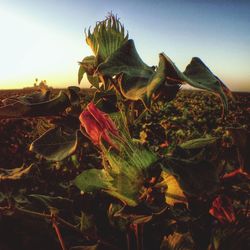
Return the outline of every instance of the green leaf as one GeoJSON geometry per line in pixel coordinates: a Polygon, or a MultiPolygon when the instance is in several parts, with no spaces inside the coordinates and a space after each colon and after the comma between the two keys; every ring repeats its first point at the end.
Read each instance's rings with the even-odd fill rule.
{"type": "Polygon", "coordinates": [[[91,85],[97,89],[100,89],[100,81],[98,76],[94,76],[87,73],[87,78],[91,85]]]}
{"type": "Polygon", "coordinates": [[[112,148],[103,141],[101,143],[100,147],[103,154],[103,159],[104,169],[102,170],[95,169],[87,170],[82,173],[76,178],[75,183],[78,188],[85,192],[92,192],[97,190],[101,190],[107,193],[123,202],[123,204],[130,206],[136,206],[141,202],[140,198],[145,189],[144,184],[146,179],[149,177],[151,165],[158,160],[157,156],[151,151],[146,149],[141,145],[132,140],[129,134],[129,132],[124,121],[124,116],[121,112],[117,113],[113,113],[112,118],[115,122],[120,133],[120,135],[109,134],[111,141],[117,147],[112,148]]]}
{"type": "Polygon", "coordinates": [[[186,83],[196,88],[202,89],[213,92],[220,97],[224,108],[227,113],[228,109],[228,102],[226,94],[231,96],[231,92],[222,82],[219,78],[215,76],[205,64],[200,59],[196,57],[192,58],[190,64],[188,65],[183,73],[177,68],[170,58],[165,55],[167,66],[167,73],[166,78],[168,82],[177,82],[182,84],[186,83]]]}
{"type": "Polygon", "coordinates": [[[80,62],[79,63],[80,66],[78,72],[78,84],[80,84],[83,77],[86,72],[87,76],[89,75],[91,76],[93,75],[95,70],[97,66],[96,57],[94,56],[87,56],[80,62]]]}
{"type": "Polygon", "coordinates": [[[228,106],[227,93],[230,97],[232,95],[230,91],[217,76],[213,75],[213,74],[210,70],[199,58],[195,57],[191,59],[191,61],[189,65],[188,65],[183,73],[187,78],[187,83],[194,87],[201,89],[204,89],[212,92],[218,95],[221,99],[224,108],[226,113],[228,110],[228,106]]]}
{"type": "Polygon", "coordinates": [[[137,52],[134,44],[133,40],[129,40],[122,46],[112,55],[103,63],[97,68],[97,72],[106,76],[112,77],[115,75],[120,75],[118,82],[119,82],[121,92],[125,98],[136,101],[141,100],[148,109],[150,106],[152,97],[155,97],[161,94],[169,97],[169,100],[174,97],[179,89],[179,85],[176,83],[173,85],[168,84],[166,81],[168,61],[166,59],[164,54],[159,54],[159,63],[158,67],[156,71],[152,68],[148,66],[142,61],[137,52]]]}
{"type": "Polygon", "coordinates": [[[109,189],[111,185],[110,183],[112,180],[112,178],[107,171],[103,170],[94,169],[90,169],[83,172],[79,175],[78,175],[74,181],[75,185],[81,190],[85,192],[91,192],[99,190],[104,190],[109,189]]]}
{"type": "Polygon", "coordinates": [[[124,74],[122,78],[120,78],[120,87],[121,91],[125,98],[129,99],[130,100],[141,100],[147,108],[149,108],[151,103],[151,98],[153,94],[161,84],[164,84],[165,80],[163,61],[161,55],[160,58],[159,66],[156,72],[152,73],[150,77],[146,78],[143,76],[138,76],[132,77],[128,74],[124,74]]]}
{"type": "Polygon", "coordinates": [[[142,191],[143,185],[145,180],[148,176],[149,167],[157,160],[156,156],[151,152],[143,148],[138,145],[133,144],[129,144],[130,149],[125,145],[120,145],[120,147],[125,147],[122,150],[123,154],[121,155],[110,151],[104,153],[108,161],[110,166],[107,170],[113,178],[112,185],[113,189],[106,191],[115,197],[121,200],[125,204],[131,206],[135,206],[139,204],[139,198],[142,191]]]}
{"type": "Polygon", "coordinates": [[[218,140],[217,139],[216,137],[207,137],[203,138],[193,139],[185,142],[180,145],[179,146],[184,149],[196,149],[205,147],[214,143],[218,140]]]}
{"type": "Polygon", "coordinates": [[[198,195],[210,194],[217,191],[219,183],[218,173],[217,172],[216,167],[207,161],[195,161],[183,160],[175,158],[166,157],[163,162],[162,169],[167,172],[175,176],[182,190],[186,193],[193,195],[198,195]]]}
{"type": "Polygon", "coordinates": [[[75,185],[81,190],[85,192],[91,192],[101,190],[120,200],[125,204],[129,206],[135,206],[139,204],[139,198],[142,187],[144,182],[147,177],[147,170],[151,164],[156,161],[156,156],[152,153],[144,149],[135,147],[131,143],[130,147],[131,147],[130,151],[126,153],[122,156],[110,151],[103,151],[109,163],[109,167],[101,170],[95,169],[87,170],[81,173],[75,180],[75,185]]]}
{"type": "Polygon", "coordinates": [[[49,116],[56,115],[61,112],[63,112],[66,108],[70,106],[70,102],[68,97],[64,92],[60,92],[55,98],[48,101],[36,103],[32,103],[32,104],[26,102],[20,101],[4,106],[0,108],[0,117],[9,118],[31,117],[44,116],[49,116]]]}
{"type": "Polygon", "coordinates": [[[186,83],[194,87],[213,92],[220,97],[226,113],[228,109],[228,104],[227,95],[232,97],[230,90],[225,86],[219,78],[212,74],[208,67],[198,58],[193,58],[191,62],[183,73],[177,68],[170,58],[163,53],[159,55],[160,58],[157,70],[155,71],[143,62],[136,51],[134,44],[132,40],[128,40],[118,49],[104,62],[99,65],[96,72],[111,77],[118,76],[121,91],[125,98],[132,100],[142,100],[146,107],[150,106],[151,99],[162,95],[166,96],[168,100],[174,98],[181,84],[185,84],[186,83]]]}
{"type": "Polygon", "coordinates": [[[83,65],[80,65],[78,71],[78,84],[80,84],[83,78],[84,74],[85,72],[86,74],[86,70],[83,65]]]}
{"type": "Polygon", "coordinates": [[[97,65],[96,57],[94,56],[87,56],[81,61],[83,62],[79,62],[80,66],[78,72],[78,83],[79,85],[82,80],[85,73],[86,73],[88,81],[89,81],[91,85],[98,89],[99,89],[100,80],[98,76],[94,76],[94,73],[96,69],[97,65]]]}
{"type": "Polygon", "coordinates": [[[118,74],[123,73],[128,75],[132,77],[135,76],[139,76],[147,78],[152,76],[151,75],[153,74],[154,70],[150,67],[144,63],[138,54],[135,47],[134,43],[135,42],[131,39],[127,41],[109,57],[106,61],[102,63],[98,66],[97,71],[98,72],[106,76],[110,76],[111,77],[118,74]]]}
{"type": "Polygon", "coordinates": [[[64,134],[61,129],[62,128],[52,128],[37,139],[30,145],[30,150],[38,154],[39,154],[48,160],[56,161],[60,161],[64,159],[75,152],[78,142],[78,131],[77,131],[73,134],[64,134]]]}

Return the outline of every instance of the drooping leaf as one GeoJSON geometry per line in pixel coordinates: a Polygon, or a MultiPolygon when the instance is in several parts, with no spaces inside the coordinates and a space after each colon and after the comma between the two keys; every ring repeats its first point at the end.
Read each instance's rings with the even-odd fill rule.
{"type": "Polygon", "coordinates": [[[188,194],[193,195],[201,195],[214,193],[218,189],[219,183],[219,179],[216,167],[207,161],[195,161],[183,160],[175,158],[166,157],[162,164],[162,169],[168,173],[174,175],[180,186],[183,191],[188,194]]]}
{"type": "Polygon", "coordinates": [[[161,95],[167,96],[169,100],[175,96],[179,89],[179,85],[176,83],[172,84],[168,84],[166,80],[167,68],[167,61],[163,53],[159,55],[159,63],[158,67],[156,71],[151,67],[147,66],[141,59],[136,51],[135,46],[133,40],[129,40],[122,46],[111,56],[103,63],[97,68],[97,72],[107,76],[111,77],[115,75],[120,75],[118,82],[119,82],[121,92],[125,98],[136,101],[140,100],[144,103],[146,107],[150,107],[151,99],[153,97],[155,98],[161,95]]]}
{"type": "Polygon", "coordinates": [[[30,150],[39,154],[48,160],[56,161],[60,161],[64,159],[73,153],[76,149],[78,141],[78,131],[77,131],[73,134],[64,134],[61,129],[62,128],[52,128],[37,139],[30,145],[30,150]]]}
{"type": "Polygon", "coordinates": [[[188,65],[183,73],[177,68],[170,58],[165,55],[168,64],[167,69],[168,67],[168,72],[166,77],[168,82],[172,82],[172,81],[180,83],[186,83],[196,88],[203,89],[214,93],[220,96],[223,106],[226,112],[228,111],[228,102],[226,94],[232,96],[230,91],[222,82],[219,78],[215,76],[205,64],[200,59],[196,57],[192,58],[190,64],[188,65]]]}
{"type": "Polygon", "coordinates": [[[179,146],[184,149],[193,149],[202,148],[212,144],[216,142],[217,140],[217,138],[215,137],[207,137],[203,138],[193,139],[185,142],[180,145],[179,146]]]}
{"type": "Polygon", "coordinates": [[[70,102],[68,97],[64,92],[60,92],[56,97],[48,101],[30,104],[30,103],[20,101],[4,106],[0,108],[0,117],[9,118],[31,117],[56,115],[63,111],[68,107],[70,106],[70,102]]]}
{"type": "Polygon", "coordinates": [[[206,65],[202,62],[200,58],[194,57],[191,61],[189,65],[188,65],[183,73],[187,78],[188,76],[187,83],[194,87],[201,89],[204,89],[212,92],[220,96],[223,106],[226,113],[228,110],[228,104],[227,95],[232,96],[232,95],[230,91],[217,76],[214,75],[206,65]]]}
{"type": "Polygon", "coordinates": [[[97,66],[96,57],[94,56],[87,56],[80,62],[79,63],[80,66],[78,72],[78,84],[80,84],[83,77],[85,73],[88,75],[93,75],[95,70],[97,66]]]}
{"type": "Polygon", "coordinates": [[[90,46],[97,60],[97,64],[103,62],[119,48],[128,38],[128,34],[125,34],[124,28],[117,17],[111,14],[106,19],[102,21],[97,23],[93,30],[93,33],[89,28],[88,32],[85,32],[87,45],[88,44],[90,46]]]}
{"type": "Polygon", "coordinates": [[[100,82],[101,82],[98,76],[94,76],[89,74],[87,74],[87,78],[91,85],[97,89],[100,89],[100,82]]]}
{"type": "Polygon", "coordinates": [[[127,99],[134,100],[142,100],[146,106],[149,106],[150,100],[153,95],[156,96],[164,94],[166,96],[175,96],[175,95],[179,89],[180,85],[186,83],[194,87],[210,91],[220,96],[225,110],[226,112],[228,109],[228,104],[227,95],[232,97],[230,90],[225,86],[219,78],[212,74],[212,73],[204,63],[198,58],[193,58],[191,62],[183,73],[176,67],[169,57],[162,53],[160,55],[160,60],[159,65],[156,71],[151,68],[144,63],[143,62],[136,51],[132,40],[128,40],[103,63],[98,66],[97,72],[110,77],[120,75],[119,79],[121,92],[127,99]]]}
{"type": "Polygon", "coordinates": [[[85,67],[80,64],[78,71],[78,84],[80,84],[86,71],[86,69],[84,68],[85,67]]]}
{"type": "Polygon", "coordinates": [[[130,39],[127,41],[109,57],[106,61],[102,63],[98,66],[97,71],[98,72],[106,76],[111,76],[117,75],[123,73],[128,75],[132,77],[137,76],[137,77],[141,76],[142,78],[146,78],[151,77],[154,71],[153,69],[144,63],[138,54],[135,47],[134,42],[132,39],[130,39]]]}
{"type": "Polygon", "coordinates": [[[165,72],[166,68],[164,55],[160,53],[159,58],[159,64],[157,69],[149,78],[138,76],[130,78],[126,73],[121,79],[120,77],[120,88],[122,93],[127,99],[134,100],[141,100],[144,104],[145,106],[149,108],[151,104],[151,99],[153,95],[153,94],[157,95],[156,92],[159,87],[163,85],[168,86],[166,85],[165,84],[166,80],[166,76],[165,72]]]}
{"type": "Polygon", "coordinates": [[[33,167],[34,167],[34,164],[32,164],[28,167],[23,166],[19,168],[9,169],[5,169],[1,168],[0,171],[0,182],[3,181],[7,181],[5,180],[11,181],[18,180],[28,175],[33,167]]]}

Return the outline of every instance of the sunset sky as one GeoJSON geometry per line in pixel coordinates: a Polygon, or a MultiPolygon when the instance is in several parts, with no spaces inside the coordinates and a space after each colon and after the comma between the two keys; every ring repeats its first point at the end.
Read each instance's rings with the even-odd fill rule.
{"type": "MultiPolygon", "coordinates": [[[[158,64],[158,53],[163,52],[171,58],[179,69],[184,70],[186,66],[194,56],[199,56],[209,68],[233,90],[250,91],[250,0],[209,0],[205,1],[199,0],[129,0],[125,1],[115,0],[15,0],[0,0],[0,89],[19,88],[33,85],[35,78],[41,80],[46,79],[49,85],[55,87],[66,87],[70,85],[77,85],[78,61],[92,53],[89,47],[85,44],[84,28],[94,27],[96,21],[104,19],[110,11],[116,14],[129,32],[129,37],[134,39],[137,50],[143,60],[150,66],[158,64]]],[[[81,86],[87,86],[85,81],[81,86]]]]}

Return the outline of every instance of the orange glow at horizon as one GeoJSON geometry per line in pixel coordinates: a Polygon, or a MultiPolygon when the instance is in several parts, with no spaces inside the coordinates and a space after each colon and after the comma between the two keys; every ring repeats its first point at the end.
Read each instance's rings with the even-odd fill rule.
{"type": "MultiPolygon", "coordinates": [[[[77,76],[78,66],[77,62],[82,56],[82,43],[79,42],[79,47],[75,47],[75,41],[59,31],[56,32],[48,27],[45,27],[41,24],[27,17],[20,16],[16,13],[12,13],[6,9],[0,8],[0,27],[1,33],[5,36],[1,36],[0,57],[0,89],[11,89],[32,86],[36,78],[47,81],[48,85],[55,87],[64,87],[77,84],[77,76]]],[[[78,39],[82,39],[81,35],[78,39]]]]}

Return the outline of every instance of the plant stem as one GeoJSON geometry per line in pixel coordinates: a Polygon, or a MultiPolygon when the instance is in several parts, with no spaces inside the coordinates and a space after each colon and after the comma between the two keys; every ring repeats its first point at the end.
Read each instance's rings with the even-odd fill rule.
{"type": "Polygon", "coordinates": [[[51,216],[52,218],[52,223],[53,227],[55,230],[61,246],[62,250],[66,250],[66,249],[61,233],[57,224],[55,215],[52,214],[51,216]]]}
{"type": "MultiPolygon", "coordinates": [[[[114,249],[118,250],[120,248],[112,244],[108,242],[107,242],[99,237],[98,239],[89,234],[85,233],[84,233],[77,228],[77,227],[61,218],[61,217],[54,215],[56,221],[65,226],[69,228],[76,233],[77,233],[82,236],[86,237],[89,239],[99,242],[104,245],[108,247],[110,249],[114,249]]],[[[11,207],[7,206],[9,207],[0,207],[0,212],[4,212],[10,210],[11,210],[14,212],[30,216],[32,216],[44,219],[51,219],[52,218],[50,214],[42,213],[37,212],[29,210],[23,208],[15,207],[16,208],[11,207]]]]}

